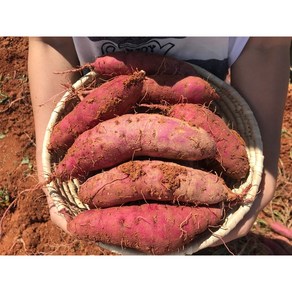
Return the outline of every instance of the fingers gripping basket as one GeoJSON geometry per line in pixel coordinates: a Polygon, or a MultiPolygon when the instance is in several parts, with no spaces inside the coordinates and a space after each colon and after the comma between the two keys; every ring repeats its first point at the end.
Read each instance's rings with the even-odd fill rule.
{"type": "MultiPolygon", "coordinates": [[[[200,67],[193,65],[199,75],[210,83],[220,95],[221,99],[215,102],[216,110],[224,120],[242,136],[246,143],[250,167],[248,177],[237,187],[231,191],[238,193],[246,193],[247,203],[240,205],[227,214],[223,224],[219,229],[212,233],[208,232],[202,234],[189,244],[181,251],[175,254],[191,254],[196,252],[211,245],[226,235],[241,221],[245,214],[249,211],[253,201],[258,193],[263,171],[263,154],[261,137],[257,122],[249,106],[238,92],[227,83],[200,67]]],[[[48,191],[60,215],[65,217],[74,216],[83,210],[89,209],[87,205],[83,204],[79,199],[77,194],[79,186],[78,180],[74,179],[75,180],[63,182],[56,180],[50,182],[47,186],[48,191]]],[[[50,138],[52,128],[64,111],[70,94],[70,90],[68,90],[57,105],[50,118],[46,131],[42,154],[43,170],[45,180],[49,178],[52,172],[54,159],[47,150],[50,138]]],[[[95,78],[95,72],[90,72],[72,85],[72,91],[85,86],[95,78]]],[[[130,249],[107,245],[102,243],[96,243],[101,246],[117,254],[137,254],[139,253],[130,249]]]]}

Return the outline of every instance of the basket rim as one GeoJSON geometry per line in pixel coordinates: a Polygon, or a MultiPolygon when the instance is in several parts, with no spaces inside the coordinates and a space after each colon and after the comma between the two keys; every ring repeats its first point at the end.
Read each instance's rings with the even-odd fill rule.
{"type": "MultiPolygon", "coordinates": [[[[239,188],[232,190],[236,192],[240,192],[252,183],[252,185],[246,194],[249,198],[251,202],[240,205],[235,211],[230,213],[226,218],[222,226],[212,234],[207,234],[199,237],[184,247],[184,249],[171,254],[180,255],[192,254],[213,244],[229,233],[242,219],[250,209],[258,191],[261,182],[263,169],[263,146],[259,127],[255,117],[251,109],[248,104],[238,91],[229,84],[203,68],[197,65],[191,64],[196,71],[198,75],[209,82],[221,96],[221,100],[215,101],[219,108],[223,106],[226,111],[243,122],[242,127],[242,131],[247,131],[252,138],[252,142],[248,149],[249,159],[252,163],[248,177],[245,182],[242,183],[239,188]],[[240,111],[234,110],[239,109],[240,111]]],[[[48,150],[48,146],[53,125],[55,124],[60,113],[64,109],[66,101],[70,93],[68,90],[59,101],[52,113],[46,129],[43,145],[42,152],[43,175],[46,181],[51,176],[51,156],[48,150]]],[[[61,213],[62,208],[67,208],[59,194],[55,182],[51,181],[47,186],[48,191],[59,212],[61,213]]],[[[127,248],[123,248],[102,243],[97,243],[102,247],[107,249],[112,252],[122,255],[135,255],[140,254],[138,251],[127,248]]],[[[96,72],[90,71],[73,84],[71,88],[76,89],[87,84],[96,76],[96,72]]],[[[247,137],[243,137],[245,141],[247,137]]],[[[80,202],[74,203],[78,205],[80,202]]]]}

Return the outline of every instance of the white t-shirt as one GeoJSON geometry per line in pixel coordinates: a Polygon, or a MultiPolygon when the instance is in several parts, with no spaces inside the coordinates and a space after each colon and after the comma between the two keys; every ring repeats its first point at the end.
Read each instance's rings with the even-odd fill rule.
{"type": "Polygon", "coordinates": [[[92,61],[97,57],[116,51],[142,51],[161,54],[181,59],[200,66],[204,68],[215,75],[224,80],[228,72],[228,68],[234,63],[242,51],[248,40],[248,37],[73,37],[73,39],[78,57],[81,65],[92,61]]]}

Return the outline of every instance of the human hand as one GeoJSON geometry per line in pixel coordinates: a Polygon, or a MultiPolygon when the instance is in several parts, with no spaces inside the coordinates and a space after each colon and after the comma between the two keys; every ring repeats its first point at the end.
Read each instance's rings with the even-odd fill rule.
{"type": "Polygon", "coordinates": [[[264,171],[261,184],[259,188],[260,192],[257,194],[255,199],[249,211],[245,215],[242,220],[238,223],[236,227],[228,233],[228,234],[211,245],[211,247],[215,247],[229,242],[240,238],[245,236],[249,233],[255,222],[259,214],[269,203],[273,198],[276,188],[276,182],[275,175],[273,175],[267,171],[264,171]]]}

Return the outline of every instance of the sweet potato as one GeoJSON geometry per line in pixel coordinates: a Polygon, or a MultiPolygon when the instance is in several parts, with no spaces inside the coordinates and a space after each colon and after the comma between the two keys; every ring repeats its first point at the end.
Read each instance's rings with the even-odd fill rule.
{"type": "Polygon", "coordinates": [[[192,126],[200,127],[207,131],[209,135],[213,137],[216,145],[216,154],[214,158],[204,160],[205,166],[210,169],[227,178],[227,177],[238,181],[246,177],[249,171],[249,161],[246,149],[246,144],[242,137],[238,133],[238,132],[232,129],[226,124],[222,118],[206,107],[198,104],[183,103],[179,104],[167,106],[165,105],[150,105],[144,104],[145,107],[157,109],[159,113],[164,114],[167,116],[177,118],[187,122],[192,126]]]}
{"type": "Polygon", "coordinates": [[[226,185],[223,179],[214,174],[197,169],[183,166],[176,163],[151,160],[138,161],[130,161],[119,165],[109,170],[97,174],[91,177],[81,185],[78,194],[80,200],[87,204],[92,208],[102,208],[122,205],[126,203],[139,201],[141,200],[167,202],[175,204],[185,203],[199,205],[206,205],[215,204],[224,201],[229,201],[237,199],[237,195],[230,190],[226,185]]]}
{"type": "Polygon", "coordinates": [[[105,78],[109,78],[118,75],[131,74],[137,70],[144,70],[147,75],[155,75],[160,74],[171,75],[175,75],[177,74],[186,76],[191,75],[197,76],[197,74],[194,68],[188,63],[184,61],[176,59],[171,57],[153,53],[147,53],[139,51],[134,51],[128,52],[122,51],[118,51],[99,57],[93,62],[82,67],[88,67],[92,70],[96,72],[100,77],[105,78]]]}
{"type": "Polygon", "coordinates": [[[191,126],[187,123],[178,119],[155,114],[140,113],[142,114],[127,114],[99,123],[98,125],[78,136],[73,144],[68,150],[64,158],[58,165],[55,172],[55,176],[62,178],[77,177],[81,178],[86,176],[89,172],[111,167],[139,156],[161,157],[164,158],[196,161],[207,158],[214,157],[216,150],[214,141],[206,131],[200,128],[191,126]]]}
{"type": "Polygon", "coordinates": [[[218,172],[233,179],[238,180],[245,178],[249,171],[249,162],[246,148],[246,144],[242,137],[238,133],[238,132],[228,127],[228,125],[217,115],[210,110],[208,108],[193,104],[178,104],[173,106],[169,112],[169,116],[179,118],[191,124],[189,125],[195,125],[203,128],[214,138],[216,145],[217,151],[214,159],[208,160],[207,164],[218,172]]]}
{"type": "Polygon", "coordinates": [[[157,75],[153,76],[147,76],[143,83],[143,88],[142,93],[143,97],[141,102],[148,103],[157,103],[176,104],[182,102],[194,103],[199,104],[204,104],[219,99],[219,96],[213,87],[206,81],[198,76],[189,76],[185,77],[181,75],[157,75]]]}
{"type": "Polygon", "coordinates": [[[61,149],[65,150],[69,148],[80,134],[96,125],[100,122],[125,113],[140,99],[145,75],[145,71],[138,71],[140,72],[135,72],[131,75],[120,75],[104,83],[90,92],[77,106],[55,125],[52,131],[50,141],[48,148],[51,153],[61,149]]]}
{"type": "Polygon", "coordinates": [[[289,239],[290,240],[292,240],[292,229],[284,225],[280,222],[269,219],[267,223],[268,223],[268,225],[271,229],[272,230],[277,233],[289,239]]]}
{"type": "Polygon", "coordinates": [[[190,242],[199,234],[203,232],[209,227],[219,224],[222,214],[222,209],[219,207],[200,207],[178,206],[154,204],[145,204],[141,205],[137,205],[86,210],[82,212],[72,219],[68,224],[68,230],[72,235],[84,240],[92,240],[109,244],[132,248],[144,253],[159,255],[178,251],[183,249],[184,245],[190,242]]]}

